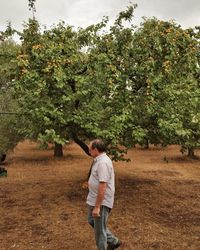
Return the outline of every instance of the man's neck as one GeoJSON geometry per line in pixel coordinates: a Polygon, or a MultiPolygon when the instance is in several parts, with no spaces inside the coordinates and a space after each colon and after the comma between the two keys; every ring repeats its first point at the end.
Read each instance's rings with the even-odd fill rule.
{"type": "Polygon", "coordinates": [[[101,152],[93,159],[96,159],[100,156],[104,154],[105,154],[105,152],[101,152]]]}

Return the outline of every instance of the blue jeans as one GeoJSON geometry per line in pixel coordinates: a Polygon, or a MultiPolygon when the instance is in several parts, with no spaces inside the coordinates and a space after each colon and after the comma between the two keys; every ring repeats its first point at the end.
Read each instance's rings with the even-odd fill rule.
{"type": "Polygon", "coordinates": [[[90,206],[88,206],[88,223],[94,228],[96,244],[98,250],[106,250],[107,248],[107,244],[115,245],[118,241],[118,238],[112,234],[112,233],[107,227],[107,221],[110,210],[111,209],[105,206],[101,206],[100,215],[100,217],[94,218],[93,219],[92,212],[92,211],[94,207],[90,206]]]}

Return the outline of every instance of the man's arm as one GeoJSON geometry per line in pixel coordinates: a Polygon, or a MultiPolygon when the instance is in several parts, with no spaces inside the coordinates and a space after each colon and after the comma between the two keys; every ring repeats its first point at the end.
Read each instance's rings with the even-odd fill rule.
{"type": "Polygon", "coordinates": [[[97,197],[96,200],[95,206],[92,213],[93,217],[99,217],[100,215],[100,207],[104,198],[105,193],[107,185],[107,183],[105,182],[100,182],[99,184],[97,197]]]}

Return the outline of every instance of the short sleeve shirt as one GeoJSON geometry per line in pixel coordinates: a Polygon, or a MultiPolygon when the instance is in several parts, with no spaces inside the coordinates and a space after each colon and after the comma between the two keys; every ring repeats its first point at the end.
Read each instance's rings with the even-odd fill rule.
{"type": "Polygon", "coordinates": [[[99,183],[102,182],[106,182],[107,184],[106,190],[105,192],[104,199],[101,205],[107,206],[107,207],[111,208],[113,207],[114,199],[115,187],[114,172],[113,165],[111,159],[105,154],[107,153],[102,153],[101,155],[97,156],[94,160],[92,168],[90,177],[88,182],[89,186],[89,193],[87,197],[87,204],[91,206],[95,206],[97,196],[98,192],[99,183]]]}

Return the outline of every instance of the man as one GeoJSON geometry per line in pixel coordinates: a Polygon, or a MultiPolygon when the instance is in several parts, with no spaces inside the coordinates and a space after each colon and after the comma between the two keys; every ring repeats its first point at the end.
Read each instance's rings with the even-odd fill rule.
{"type": "Polygon", "coordinates": [[[112,233],[107,227],[107,221],[109,213],[113,207],[115,187],[114,180],[114,171],[111,159],[107,156],[105,152],[106,150],[105,145],[102,140],[96,139],[89,144],[89,148],[90,154],[94,159],[91,169],[91,171],[88,182],[89,192],[87,199],[88,209],[88,221],[90,225],[94,228],[96,244],[98,250],[113,250],[117,248],[121,245],[121,241],[115,236],[112,233]]]}

